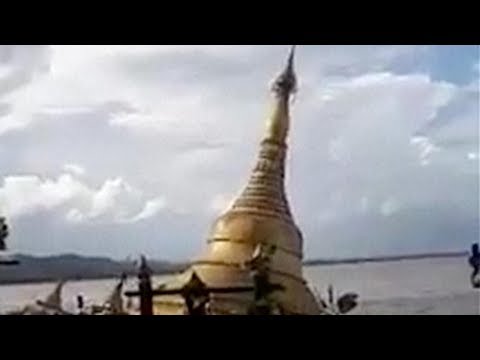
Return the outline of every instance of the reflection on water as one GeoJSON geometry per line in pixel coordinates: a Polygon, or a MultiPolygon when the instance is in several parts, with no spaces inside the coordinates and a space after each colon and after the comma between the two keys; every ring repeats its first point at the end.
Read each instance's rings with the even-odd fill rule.
{"type": "MultiPolygon", "coordinates": [[[[311,267],[305,268],[305,275],[311,285],[325,295],[328,285],[332,284],[338,292],[354,291],[360,295],[360,307],[353,313],[362,314],[480,314],[480,292],[472,289],[469,280],[471,270],[464,258],[413,260],[385,263],[372,263],[311,267]]],[[[65,309],[73,311],[76,305],[76,296],[82,293],[87,304],[103,302],[118,281],[114,279],[75,282],[67,283],[63,293],[65,309]]],[[[43,298],[53,289],[54,284],[44,284],[6,285],[0,287],[0,312],[16,309],[39,298],[43,298]]],[[[135,287],[135,279],[130,279],[126,284],[127,288],[135,287]]],[[[166,277],[155,277],[155,284],[165,281],[166,277]]]]}

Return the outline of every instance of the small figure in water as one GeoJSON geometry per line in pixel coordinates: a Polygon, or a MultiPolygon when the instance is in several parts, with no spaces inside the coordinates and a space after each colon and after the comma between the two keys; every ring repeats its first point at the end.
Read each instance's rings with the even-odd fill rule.
{"type": "Polygon", "coordinates": [[[474,288],[480,288],[480,278],[478,277],[480,269],[480,257],[479,244],[475,242],[472,246],[472,254],[469,259],[469,262],[473,269],[473,271],[471,275],[471,282],[474,288]]]}

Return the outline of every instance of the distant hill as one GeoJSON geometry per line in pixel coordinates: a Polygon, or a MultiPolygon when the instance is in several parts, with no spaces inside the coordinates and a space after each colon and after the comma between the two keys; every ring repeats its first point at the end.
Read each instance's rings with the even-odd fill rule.
{"type": "MultiPolygon", "coordinates": [[[[99,279],[117,277],[124,273],[134,277],[137,273],[137,268],[133,262],[117,261],[104,257],[88,257],[71,254],[54,256],[39,257],[24,255],[18,255],[14,258],[21,263],[15,266],[0,266],[0,284],[25,283],[55,281],[60,279],[71,280],[99,279]]],[[[339,259],[313,259],[304,261],[304,266],[311,266],[332,265],[395,261],[433,258],[468,257],[468,252],[446,252],[444,253],[432,253],[408,255],[402,255],[339,259]]],[[[186,268],[188,264],[173,263],[162,261],[148,260],[149,265],[154,275],[168,274],[180,271],[186,268]]]]}
{"type": "MultiPolygon", "coordinates": [[[[15,258],[19,261],[19,265],[13,266],[4,266],[0,267],[0,284],[17,283],[25,283],[51,281],[62,279],[70,280],[95,279],[118,277],[123,273],[132,276],[136,275],[137,269],[133,262],[119,261],[115,261],[111,259],[102,257],[87,257],[69,254],[55,256],[39,257],[24,255],[16,255],[15,258]]],[[[170,273],[182,270],[185,265],[166,262],[150,260],[148,263],[153,273],[157,275],[170,273]]]]}

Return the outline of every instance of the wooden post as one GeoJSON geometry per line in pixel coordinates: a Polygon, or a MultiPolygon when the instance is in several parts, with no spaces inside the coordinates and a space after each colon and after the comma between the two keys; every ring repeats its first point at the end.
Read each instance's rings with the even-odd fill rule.
{"type": "Polygon", "coordinates": [[[472,246],[471,250],[472,254],[469,258],[469,263],[473,269],[470,279],[471,277],[471,283],[474,289],[480,289],[480,279],[479,275],[480,271],[480,257],[479,244],[475,242],[472,246]]]}
{"type": "Polygon", "coordinates": [[[139,282],[140,307],[140,314],[143,315],[149,316],[153,315],[153,295],[151,281],[151,274],[150,270],[147,265],[145,257],[141,256],[141,262],[138,276],[139,282]]]}
{"type": "Polygon", "coordinates": [[[0,251],[3,251],[7,249],[6,243],[5,241],[9,234],[8,226],[4,217],[0,217],[0,251]]]}

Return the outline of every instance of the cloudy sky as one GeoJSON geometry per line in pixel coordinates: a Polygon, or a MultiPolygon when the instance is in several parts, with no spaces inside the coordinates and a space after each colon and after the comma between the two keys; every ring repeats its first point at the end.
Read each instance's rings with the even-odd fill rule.
{"type": "MultiPolygon", "coordinates": [[[[0,214],[7,215],[13,231],[8,243],[13,251],[42,255],[70,252],[123,258],[143,252],[155,258],[186,259],[200,251],[212,221],[241,189],[253,165],[268,106],[268,84],[283,65],[289,46],[7,46],[0,46],[0,214]]],[[[335,257],[464,249],[479,238],[479,46],[299,46],[297,68],[300,88],[294,103],[288,170],[287,187],[293,213],[305,236],[305,257],[335,257]]]]}

